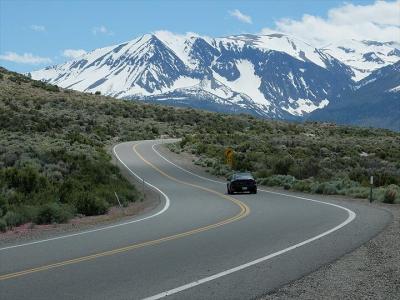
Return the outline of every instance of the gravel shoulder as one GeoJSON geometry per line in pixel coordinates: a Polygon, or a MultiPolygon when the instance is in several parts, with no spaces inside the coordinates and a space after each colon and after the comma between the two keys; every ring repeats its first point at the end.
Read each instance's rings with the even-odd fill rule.
{"type": "MultiPolygon", "coordinates": [[[[393,216],[392,222],[379,234],[374,238],[352,252],[308,275],[261,297],[260,300],[283,299],[400,299],[400,205],[386,205],[382,203],[374,203],[370,205],[385,209],[391,212],[393,216]]],[[[358,200],[346,200],[349,201],[362,201],[358,200]]]]}
{"type": "MultiPolygon", "coordinates": [[[[328,196],[332,199],[352,203],[356,202],[363,205],[368,205],[389,211],[393,216],[392,222],[378,235],[354,251],[323,267],[295,281],[262,296],[257,300],[294,299],[400,299],[400,204],[391,205],[378,202],[369,203],[367,200],[347,198],[342,196],[328,196]]],[[[195,156],[187,153],[176,154],[168,150],[164,144],[156,149],[173,162],[200,175],[211,175],[203,168],[193,164],[195,156]]],[[[269,190],[281,190],[268,187],[269,190]]]]}

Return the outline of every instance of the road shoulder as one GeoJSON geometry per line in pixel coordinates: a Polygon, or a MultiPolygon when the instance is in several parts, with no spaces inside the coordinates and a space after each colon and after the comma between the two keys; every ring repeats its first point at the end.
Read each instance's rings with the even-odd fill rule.
{"type": "Polygon", "coordinates": [[[392,222],[378,235],[354,251],[350,253],[306,276],[282,287],[261,297],[262,300],[281,299],[384,299],[399,299],[400,295],[400,229],[400,205],[387,205],[380,203],[376,203],[372,205],[389,210],[393,216],[392,222]]]}

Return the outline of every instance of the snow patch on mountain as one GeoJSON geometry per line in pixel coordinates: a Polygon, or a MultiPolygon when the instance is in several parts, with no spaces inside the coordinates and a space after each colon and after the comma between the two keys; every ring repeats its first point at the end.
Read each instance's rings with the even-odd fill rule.
{"type": "Polygon", "coordinates": [[[229,88],[217,80],[215,79],[207,79],[207,78],[202,80],[199,84],[199,88],[217,96],[224,99],[228,99],[234,95],[234,91],[229,88]]]}
{"type": "Polygon", "coordinates": [[[197,67],[198,63],[197,61],[190,57],[190,50],[194,42],[197,38],[197,36],[188,35],[184,35],[174,34],[168,31],[157,31],[153,34],[170,48],[182,61],[184,63],[192,69],[197,67]]]}
{"type": "Polygon", "coordinates": [[[325,107],[329,104],[329,100],[325,99],[320,102],[319,105],[315,105],[313,102],[308,99],[299,99],[295,100],[293,99],[289,99],[289,103],[291,104],[286,107],[281,108],[293,115],[298,116],[302,116],[305,114],[310,113],[316,110],[317,109],[321,109],[325,107]]]}
{"type": "MultiPolygon", "coordinates": [[[[142,87],[135,84],[128,89],[115,95],[119,97],[120,98],[124,98],[128,97],[133,98],[136,96],[139,98],[141,98],[145,96],[156,95],[160,95],[174,90],[183,88],[188,87],[195,86],[199,84],[200,80],[193,78],[185,76],[181,76],[177,79],[176,79],[170,87],[163,87],[151,93],[142,87]]],[[[114,88],[113,86],[113,90],[115,90],[114,88]]]]}
{"type": "Polygon", "coordinates": [[[282,34],[275,33],[277,34],[259,35],[246,34],[230,36],[225,38],[216,38],[216,43],[226,48],[235,50],[242,49],[247,46],[251,46],[264,51],[277,51],[285,53],[301,61],[310,61],[326,69],[326,65],[322,58],[319,54],[317,49],[311,45],[298,39],[282,34]]]}
{"type": "Polygon", "coordinates": [[[326,64],[318,53],[317,49],[311,45],[298,39],[292,37],[286,36],[282,36],[278,34],[271,34],[269,35],[261,35],[257,41],[256,45],[262,48],[267,49],[284,52],[300,60],[305,61],[310,61],[326,69],[326,64]]]}
{"type": "Polygon", "coordinates": [[[353,39],[348,40],[344,40],[330,44],[322,48],[321,51],[328,54],[351,67],[354,72],[353,80],[358,81],[366,77],[375,70],[387,65],[392,64],[400,60],[400,43],[396,42],[357,41],[353,39]]]}
{"type": "Polygon", "coordinates": [[[199,79],[197,79],[190,77],[184,76],[180,76],[173,84],[170,88],[162,90],[161,93],[174,90],[180,88],[188,87],[196,85],[200,83],[199,79]]]}
{"type": "Polygon", "coordinates": [[[236,60],[235,63],[236,67],[239,71],[240,75],[235,81],[230,81],[225,78],[214,72],[214,77],[219,81],[233,90],[246,95],[250,97],[255,103],[262,105],[268,106],[271,104],[260,91],[261,79],[255,73],[254,65],[247,60],[236,60]]]}
{"type": "Polygon", "coordinates": [[[400,92],[400,85],[398,86],[388,90],[388,92],[390,92],[395,93],[400,92]]]}

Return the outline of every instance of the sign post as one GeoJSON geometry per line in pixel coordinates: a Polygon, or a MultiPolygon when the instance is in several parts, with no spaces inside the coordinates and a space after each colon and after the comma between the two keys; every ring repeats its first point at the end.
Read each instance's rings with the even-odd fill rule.
{"type": "Polygon", "coordinates": [[[145,193],[145,182],[143,177],[142,182],[142,188],[143,196],[143,200],[146,198],[145,193]]]}
{"type": "Polygon", "coordinates": [[[372,191],[373,187],[373,176],[371,176],[370,179],[370,194],[369,196],[370,204],[373,200],[373,192],[372,194],[373,190],[372,191]]]}
{"type": "Polygon", "coordinates": [[[230,148],[225,149],[224,153],[225,159],[227,164],[232,168],[233,164],[234,153],[233,149],[229,147],[230,148]]]}

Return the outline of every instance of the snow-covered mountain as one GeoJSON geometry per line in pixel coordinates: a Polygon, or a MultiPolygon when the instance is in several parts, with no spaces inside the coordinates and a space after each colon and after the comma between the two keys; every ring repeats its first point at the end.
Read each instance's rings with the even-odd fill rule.
{"type": "Polygon", "coordinates": [[[400,60],[398,62],[381,68],[372,72],[369,76],[358,82],[354,89],[343,95],[340,99],[323,110],[313,112],[309,117],[310,120],[338,122],[339,123],[386,128],[394,130],[400,131],[400,60]]]}
{"type": "Polygon", "coordinates": [[[352,77],[356,82],[370,75],[373,71],[396,62],[400,60],[400,43],[396,42],[387,42],[347,40],[341,40],[343,41],[329,44],[320,50],[334,57],[352,68],[354,74],[352,77]]]}
{"type": "Polygon", "coordinates": [[[177,35],[167,32],[158,32],[154,34],[147,34],[128,42],[92,51],[75,60],[29,73],[34,78],[65,87],[87,92],[99,91],[103,94],[128,99],[135,99],[201,108],[224,112],[244,112],[267,117],[286,119],[302,117],[318,109],[322,109],[341,95],[354,88],[354,79],[359,79],[372,72],[379,65],[384,66],[400,59],[399,48],[396,43],[354,42],[344,50],[338,45],[331,45],[318,49],[305,42],[283,34],[255,35],[246,34],[219,38],[202,37],[195,35],[177,35]]]}

